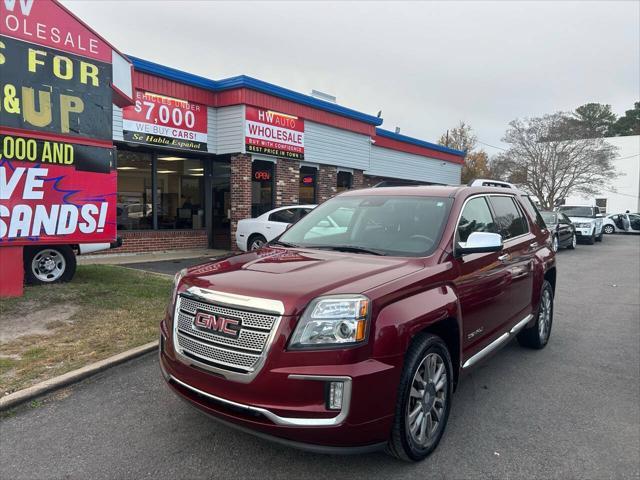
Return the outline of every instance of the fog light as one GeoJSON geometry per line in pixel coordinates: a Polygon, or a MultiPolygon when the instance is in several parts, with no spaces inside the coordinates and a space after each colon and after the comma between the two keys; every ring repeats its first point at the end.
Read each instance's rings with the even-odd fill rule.
{"type": "Polygon", "coordinates": [[[342,408],[344,387],[344,383],[339,381],[334,382],[329,382],[328,396],[327,401],[327,408],[333,410],[341,410],[342,408]]]}

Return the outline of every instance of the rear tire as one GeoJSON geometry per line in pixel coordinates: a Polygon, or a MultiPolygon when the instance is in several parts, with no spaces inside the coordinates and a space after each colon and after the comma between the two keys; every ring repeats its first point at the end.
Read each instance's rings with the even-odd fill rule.
{"type": "Polygon", "coordinates": [[[536,321],[532,327],[526,328],[517,334],[517,340],[521,346],[534,349],[541,349],[545,347],[549,340],[553,321],[553,290],[550,283],[545,280],[543,284],[540,300],[536,316],[536,321]]]}
{"type": "Polygon", "coordinates": [[[422,460],[433,452],[441,439],[447,424],[453,392],[453,370],[450,355],[446,345],[439,337],[431,334],[420,334],[413,341],[405,357],[405,362],[398,389],[395,417],[391,435],[387,445],[387,453],[405,461],[414,462],[422,460]]]}
{"type": "Polygon", "coordinates": [[[254,234],[249,238],[248,245],[248,251],[252,251],[257,250],[263,247],[267,242],[266,238],[262,235],[258,234],[254,234]]]}
{"type": "Polygon", "coordinates": [[[76,270],[76,258],[72,249],[67,245],[53,245],[51,246],[25,247],[24,252],[24,259],[25,279],[26,283],[34,285],[67,282],[73,278],[76,270]]]}

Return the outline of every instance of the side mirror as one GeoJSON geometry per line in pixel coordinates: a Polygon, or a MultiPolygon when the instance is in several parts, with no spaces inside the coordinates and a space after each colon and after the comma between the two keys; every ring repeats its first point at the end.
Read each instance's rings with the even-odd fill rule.
{"type": "Polygon", "coordinates": [[[469,236],[466,242],[457,242],[456,255],[460,256],[465,254],[494,252],[501,251],[503,247],[503,243],[501,235],[495,233],[483,232],[472,232],[469,236]]]}

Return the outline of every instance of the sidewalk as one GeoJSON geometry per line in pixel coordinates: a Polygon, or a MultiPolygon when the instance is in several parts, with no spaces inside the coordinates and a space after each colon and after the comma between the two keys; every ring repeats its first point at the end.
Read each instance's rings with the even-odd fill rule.
{"type": "Polygon", "coordinates": [[[76,257],[78,265],[120,265],[178,260],[200,258],[206,258],[217,257],[228,254],[230,251],[211,249],[186,249],[182,250],[174,250],[140,253],[104,254],[85,255],[76,257]]]}

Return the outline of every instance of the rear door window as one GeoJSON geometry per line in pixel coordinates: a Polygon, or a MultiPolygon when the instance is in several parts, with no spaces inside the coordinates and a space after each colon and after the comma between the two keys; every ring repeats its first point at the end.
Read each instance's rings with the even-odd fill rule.
{"type": "Polygon", "coordinates": [[[273,213],[269,216],[269,221],[284,223],[293,223],[297,220],[298,216],[298,210],[300,209],[294,208],[290,208],[288,209],[280,210],[273,213]]]}
{"type": "Polygon", "coordinates": [[[497,233],[497,231],[492,214],[485,197],[476,197],[468,201],[464,207],[458,225],[456,234],[457,236],[457,242],[466,242],[470,234],[474,232],[486,232],[497,233]]]}
{"type": "Polygon", "coordinates": [[[498,230],[504,240],[516,237],[524,234],[528,232],[528,226],[522,213],[511,196],[496,196],[494,195],[489,198],[495,215],[495,220],[498,230]]]}

